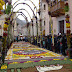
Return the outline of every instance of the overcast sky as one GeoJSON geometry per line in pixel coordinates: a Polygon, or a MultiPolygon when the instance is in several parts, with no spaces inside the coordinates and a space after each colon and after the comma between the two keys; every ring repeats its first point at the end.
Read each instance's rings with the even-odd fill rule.
{"type": "MultiPolygon", "coordinates": [[[[21,4],[17,6],[15,6],[17,7],[13,10],[16,11],[22,8],[26,9],[29,13],[32,19],[33,14],[30,8],[26,5],[21,4]]],[[[15,0],[12,0],[12,5],[17,1],[19,1],[13,6],[13,8],[16,4],[24,2],[30,5],[33,10],[34,10],[34,6],[33,5],[30,1],[26,0],[27,1],[23,0],[19,0],[21,1],[15,0]]],[[[39,0],[31,0],[33,3],[34,1],[34,3],[37,7],[38,9],[39,5],[39,0]]],[[[22,10],[19,11],[21,12],[22,11],[28,18],[29,22],[30,20],[30,18],[26,11],[22,10]]],[[[18,17],[20,20],[24,20],[24,16],[23,18],[20,14],[18,17]]],[[[19,14],[18,12],[17,16],[19,14]]]]}

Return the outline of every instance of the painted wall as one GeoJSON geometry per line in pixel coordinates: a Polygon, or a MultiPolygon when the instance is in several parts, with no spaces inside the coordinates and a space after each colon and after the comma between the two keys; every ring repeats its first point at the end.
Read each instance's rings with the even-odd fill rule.
{"type": "MultiPolygon", "coordinates": [[[[41,9],[42,13],[42,32],[44,29],[45,28],[45,35],[46,37],[49,33],[49,23],[50,19],[48,13],[48,4],[44,1],[46,0],[43,0],[42,3],[42,11],[41,9]],[[44,10],[44,3],[46,6],[46,10],[44,10]],[[44,19],[46,23],[45,27],[44,26],[44,19]]],[[[52,17],[53,23],[53,32],[54,34],[58,34],[59,32],[59,21],[64,20],[64,33],[66,33],[66,28],[65,15],[64,16],[54,17],[52,17]]],[[[70,21],[72,21],[72,10],[71,8],[70,11],[70,21]]],[[[72,6],[71,2],[72,3],[71,1],[72,1],[72,0],[69,1],[70,2],[69,6],[70,4],[70,9],[72,6]]],[[[71,29],[72,31],[72,26],[71,29]]],[[[72,25],[72,22],[71,23],[72,25]]]]}
{"type": "Polygon", "coordinates": [[[0,16],[0,24],[2,28],[1,30],[0,28],[0,35],[3,36],[3,26],[5,21],[5,17],[8,16],[4,14],[0,16]]]}
{"type": "Polygon", "coordinates": [[[70,24],[71,34],[72,32],[72,0],[68,0],[69,6],[69,10],[70,20],[70,24]]]}
{"type": "Polygon", "coordinates": [[[45,30],[45,35],[46,37],[49,33],[49,20],[48,9],[48,5],[44,0],[42,3],[42,11],[41,9],[42,15],[42,31],[45,30]],[[44,11],[44,4],[46,8],[45,9],[44,11]],[[45,22],[45,27],[44,24],[44,20],[45,22]]]}
{"type": "MultiPolygon", "coordinates": [[[[44,1],[46,0],[42,0],[41,9],[42,14],[41,12],[42,17],[41,15],[42,23],[42,31],[45,30],[45,35],[46,37],[49,33],[49,23],[50,19],[49,21],[48,8],[48,4],[44,1]],[[44,11],[44,3],[46,5],[46,9],[44,11]],[[45,22],[45,27],[44,24],[44,20],[45,22]]],[[[65,15],[61,15],[63,16],[60,16],[56,18],[57,17],[52,17],[53,23],[53,32],[54,34],[58,34],[59,32],[59,21],[64,20],[64,33],[66,33],[66,28],[65,15]]],[[[70,18],[71,32],[72,34],[72,0],[68,0],[69,5],[69,9],[71,10],[69,10],[70,18]]],[[[38,34],[37,33],[35,21],[34,19],[34,35],[38,34]]],[[[39,23],[39,27],[40,29],[40,25],[39,23]]],[[[40,35],[40,30],[39,33],[40,35]]]]}

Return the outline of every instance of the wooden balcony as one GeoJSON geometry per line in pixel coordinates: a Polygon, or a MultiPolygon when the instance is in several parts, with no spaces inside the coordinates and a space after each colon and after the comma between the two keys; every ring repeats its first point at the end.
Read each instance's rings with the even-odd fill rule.
{"type": "Polygon", "coordinates": [[[59,1],[58,3],[52,6],[51,6],[50,10],[51,8],[51,16],[53,17],[57,17],[65,14],[64,9],[64,5],[65,7],[64,2],[65,1],[59,1]]]}

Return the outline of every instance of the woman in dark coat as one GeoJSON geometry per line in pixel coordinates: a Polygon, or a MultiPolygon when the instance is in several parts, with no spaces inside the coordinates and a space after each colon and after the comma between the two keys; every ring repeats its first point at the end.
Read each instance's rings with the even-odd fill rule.
{"type": "Polygon", "coordinates": [[[48,49],[52,51],[52,38],[49,34],[48,41],[48,49]]]}
{"type": "Polygon", "coordinates": [[[72,49],[72,33],[70,39],[71,47],[72,49]]]}
{"type": "Polygon", "coordinates": [[[67,48],[67,39],[65,34],[62,39],[62,51],[63,53],[61,54],[66,55],[65,51],[67,48]]]}
{"type": "Polygon", "coordinates": [[[54,40],[54,44],[56,54],[57,52],[57,35],[55,35],[54,40]]]}

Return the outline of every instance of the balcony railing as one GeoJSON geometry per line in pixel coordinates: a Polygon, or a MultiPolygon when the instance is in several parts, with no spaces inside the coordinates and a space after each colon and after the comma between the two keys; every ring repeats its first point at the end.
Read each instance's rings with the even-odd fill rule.
{"type": "Polygon", "coordinates": [[[52,6],[51,5],[51,9],[50,12],[51,10],[51,15],[54,16],[60,14],[58,13],[62,14],[65,14],[64,9],[64,5],[65,7],[64,2],[65,1],[59,1],[58,3],[52,6]]]}

